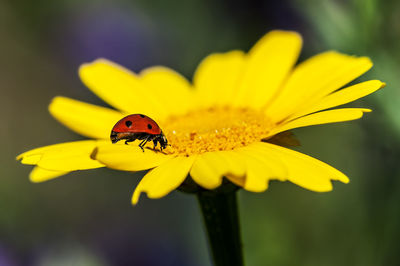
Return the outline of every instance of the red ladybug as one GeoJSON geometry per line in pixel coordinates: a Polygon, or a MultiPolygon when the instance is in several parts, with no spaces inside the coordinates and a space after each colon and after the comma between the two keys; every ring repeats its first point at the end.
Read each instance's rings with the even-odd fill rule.
{"type": "Polygon", "coordinates": [[[155,150],[157,143],[160,143],[161,151],[166,148],[168,144],[167,140],[165,136],[160,128],[156,122],[147,116],[140,114],[133,114],[125,117],[120,120],[116,123],[112,129],[110,137],[112,143],[116,143],[122,139],[126,139],[125,144],[128,144],[128,142],[132,142],[137,139],[142,141],[139,145],[143,152],[144,152],[143,146],[149,141],[153,141],[155,150]]]}

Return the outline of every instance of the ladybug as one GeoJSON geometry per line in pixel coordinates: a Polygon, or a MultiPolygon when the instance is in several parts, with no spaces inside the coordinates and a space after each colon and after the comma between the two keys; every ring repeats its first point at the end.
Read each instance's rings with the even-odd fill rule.
{"type": "Polygon", "coordinates": [[[116,123],[112,129],[110,137],[112,143],[116,143],[122,139],[126,139],[125,144],[128,144],[128,142],[132,142],[137,139],[142,140],[139,145],[143,152],[144,152],[143,146],[149,141],[153,141],[155,150],[157,143],[160,143],[161,151],[166,148],[168,144],[167,140],[161,129],[155,121],[149,117],[145,115],[141,114],[132,114],[123,118],[116,123]]]}

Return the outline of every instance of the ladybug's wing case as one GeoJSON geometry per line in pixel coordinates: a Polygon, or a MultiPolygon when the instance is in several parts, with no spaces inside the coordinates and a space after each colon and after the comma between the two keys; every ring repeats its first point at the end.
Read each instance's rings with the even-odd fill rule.
{"type": "Polygon", "coordinates": [[[140,114],[133,114],[125,117],[118,121],[112,130],[112,131],[117,132],[122,132],[141,133],[145,133],[153,135],[157,135],[161,133],[161,129],[160,128],[155,121],[148,117],[144,115],[140,114]]]}

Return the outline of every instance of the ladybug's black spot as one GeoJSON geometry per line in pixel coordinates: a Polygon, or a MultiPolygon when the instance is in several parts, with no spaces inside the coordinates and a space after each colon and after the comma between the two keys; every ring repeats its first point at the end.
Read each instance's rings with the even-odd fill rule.
{"type": "Polygon", "coordinates": [[[149,124],[147,124],[148,129],[152,129],[152,126],[149,124]]]}
{"type": "Polygon", "coordinates": [[[141,118],[145,118],[145,116],[141,114],[140,115],[141,118]]]}
{"type": "Polygon", "coordinates": [[[127,127],[131,127],[132,125],[132,121],[128,121],[130,120],[126,121],[125,123],[127,127]]]}

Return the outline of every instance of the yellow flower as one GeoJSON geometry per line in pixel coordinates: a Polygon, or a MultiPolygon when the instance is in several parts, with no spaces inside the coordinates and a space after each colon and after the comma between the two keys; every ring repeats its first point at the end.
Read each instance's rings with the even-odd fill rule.
{"type": "Polygon", "coordinates": [[[384,83],[376,79],[341,88],[371,68],[372,64],[369,58],[350,56],[331,51],[319,54],[294,67],[301,49],[302,39],[298,33],[287,31],[272,31],[259,40],[248,53],[236,50],[225,53],[212,54],[204,59],[195,72],[192,84],[173,70],[160,66],[148,68],[137,74],[103,58],[81,66],[79,70],[80,77],[85,85],[116,110],[97,106],[64,97],[56,97],[49,106],[50,113],[63,124],[78,133],[95,140],[78,141],[42,147],[24,153],[16,157],[24,164],[36,165],[30,175],[31,182],[39,182],[51,179],[73,171],[105,167],[125,171],[137,171],[151,169],[141,180],[132,197],[132,202],[136,204],[142,191],[150,198],[160,198],[179,187],[189,175],[195,183],[206,189],[214,189],[220,186],[224,177],[240,187],[253,192],[265,191],[270,180],[289,181],[309,190],[323,192],[332,190],[331,180],[338,180],[347,184],[349,180],[343,173],[316,159],[272,143],[271,138],[279,133],[296,128],[314,125],[359,119],[369,109],[353,108],[330,109],[363,97],[383,87],[384,83]],[[112,144],[109,138],[112,127],[120,119],[130,113],[140,113],[149,116],[159,124],[171,145],[163,152],[151,149],[141,150],[135,142],[126,146],[122,143],[112,144]]]}

